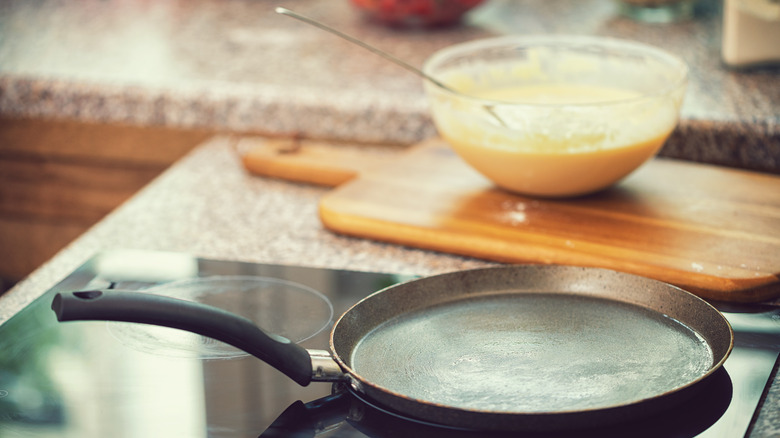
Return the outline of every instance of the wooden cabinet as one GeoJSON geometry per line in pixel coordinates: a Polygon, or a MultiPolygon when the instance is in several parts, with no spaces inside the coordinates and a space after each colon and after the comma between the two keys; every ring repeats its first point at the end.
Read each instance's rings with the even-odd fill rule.
{"type": "Polygon", "coordinates": [[[71,121],[52,121],[0,118],[0,252],[0,278],[6,287],[30,273],[145,185],[188,151],[211,135],[208,131],[120,125],[94,124],[71,121]]]}

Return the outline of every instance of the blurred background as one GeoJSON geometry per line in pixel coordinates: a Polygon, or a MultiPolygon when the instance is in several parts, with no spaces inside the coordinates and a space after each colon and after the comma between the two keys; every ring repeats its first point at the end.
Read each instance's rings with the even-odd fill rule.
{"type": "MultiPolygon", "coordinates": [[[[780,5],[769,0],[507,0],[461,1],[279,0],[1,0],[0,5],[0,275],[0,290],[13,285],[103,218],[194,147],[218,133],[280,137],[291,136],[402,148],[435,135],[420,79],[394,65],[323,32],[274,13],[278,5],[312,16],[419,66],[432,52],[454,43],[503,34],[565,34],[610,36],[657,45],[683,58],[690,65],[691,77],[680,124],[660,155],[779,174],[780,170],[780,85],[776,64],[780,56],[780,5]]],[[[203,175],[203,184],[207,183],[218,175],[203,175]]]]}

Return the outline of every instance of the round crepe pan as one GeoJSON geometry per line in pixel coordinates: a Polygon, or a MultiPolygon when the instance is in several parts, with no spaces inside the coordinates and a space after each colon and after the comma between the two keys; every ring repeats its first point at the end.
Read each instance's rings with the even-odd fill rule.
{"type": "Polygon", "coordinates": [[[361,300],[341,316],[331,331],[330,351],[307,350],[279,336],[262,331],[249,320],[209,306],[140,292],[86,291],[56,294],[52,306],[59,321],[94,320],[135,322],[183,329],[223,341],[258,357],[304,386],[313,381],[346,381],[352,389],[385,407],[408,416],[443,425],[482,430],[543,430],[590,427],[636,418],[689,398],[723,364],[733,347],[733,332],[725,317],[707,302],[676,287],[651,279],[602,269],[543,265],[523,265],[453,272],[419,279],[386,288],[361,300]]]}

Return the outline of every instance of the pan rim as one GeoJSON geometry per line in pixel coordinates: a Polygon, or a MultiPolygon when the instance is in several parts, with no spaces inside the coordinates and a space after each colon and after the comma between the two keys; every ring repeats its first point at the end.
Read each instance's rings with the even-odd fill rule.
{"type": "MultiPolygon", "coordinates": [[[[443,273],[414,279],[381,289],[365,297],[353,305],[338,318],[331,331],[329,345],[334,359],[342,367],[353,389],[383,405],[387,405],[384,397],[449,411],[453,416],[470,415],[478,415],[498,419],[517,420],[522,422],[522,418],[547,419],[559,419],[597,413],[609,415],[613,412],[628,410],[661,401],[692,390],[703,383],[721,369],[733,350],[734,344],[734,334],[733,329],[725,316],[710,303],[698,296],[677,286],[650,278],[608,269],[582,266],[551,264],[524,264],[518,265],[477,268],[443,273]],[[703,374],[677,387],[640,399],[591,408],[576,408],[568,410],[532,411],[527,410],[509,411],[502,411],[474,408],[467,408],[437,403],[433,401],[415,398],[374,383],[359,374],[338,351],[336,337],[343,324],[358,309],[378,296],[391,290],[413,283],[435,280],[454,275],[465,275],[476,276],[509,271],[528,271],[563,271],[575,270],[586,275],[604,274],[629,279],[638,279],[643,282],[654,285],[688,300],[703,308],[725,328],[723,335],[727,333],[728,343],[724,351],[717,353],[708,340],[707,344],[713,355],[713,362],[703,374]]],[[[572,290],[567,290],[554,293],[582,297],[606,299],[645,309],[648,308],[635,300],[600,296],[587,292],[572,290]]],[[[648,309],[675,321],[697,333],[700,331],[686,323],[654,309],[648,309]]],[[[416,417],[429,420],[425,415],[416,417]]],[[[518,284],[515,288],[522,289],[522,284],[518,284]]],[[[492,293],[500,296],[500,290],[492,293]]],[[[402,412],[413,416],[414,412],[402,412]]],[[[531,292],[542,293],[539,289],[531,292]]],[[[485,296],[490,294],[484,293],[478,296],[485,296]]]]}

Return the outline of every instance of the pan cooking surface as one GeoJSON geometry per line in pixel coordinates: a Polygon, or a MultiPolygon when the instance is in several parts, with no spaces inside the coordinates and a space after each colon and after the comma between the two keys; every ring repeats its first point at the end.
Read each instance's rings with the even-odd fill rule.
{"type": "Polygon", "coordinates": [[[713,354],[708,345],[698,334],[678,321],[641,307],[599,298],[558,294],[519,293],[488,296],[453,302],[415,311],[389,320],[372,331],[356,346],[351,355],[352,368],[365,379],[391,391],[416,399],[463,409],[505,412],[555,412],[604,408],[634,402],[670,391],[693,381],[705,374],[713,366],[713,354]]]}

